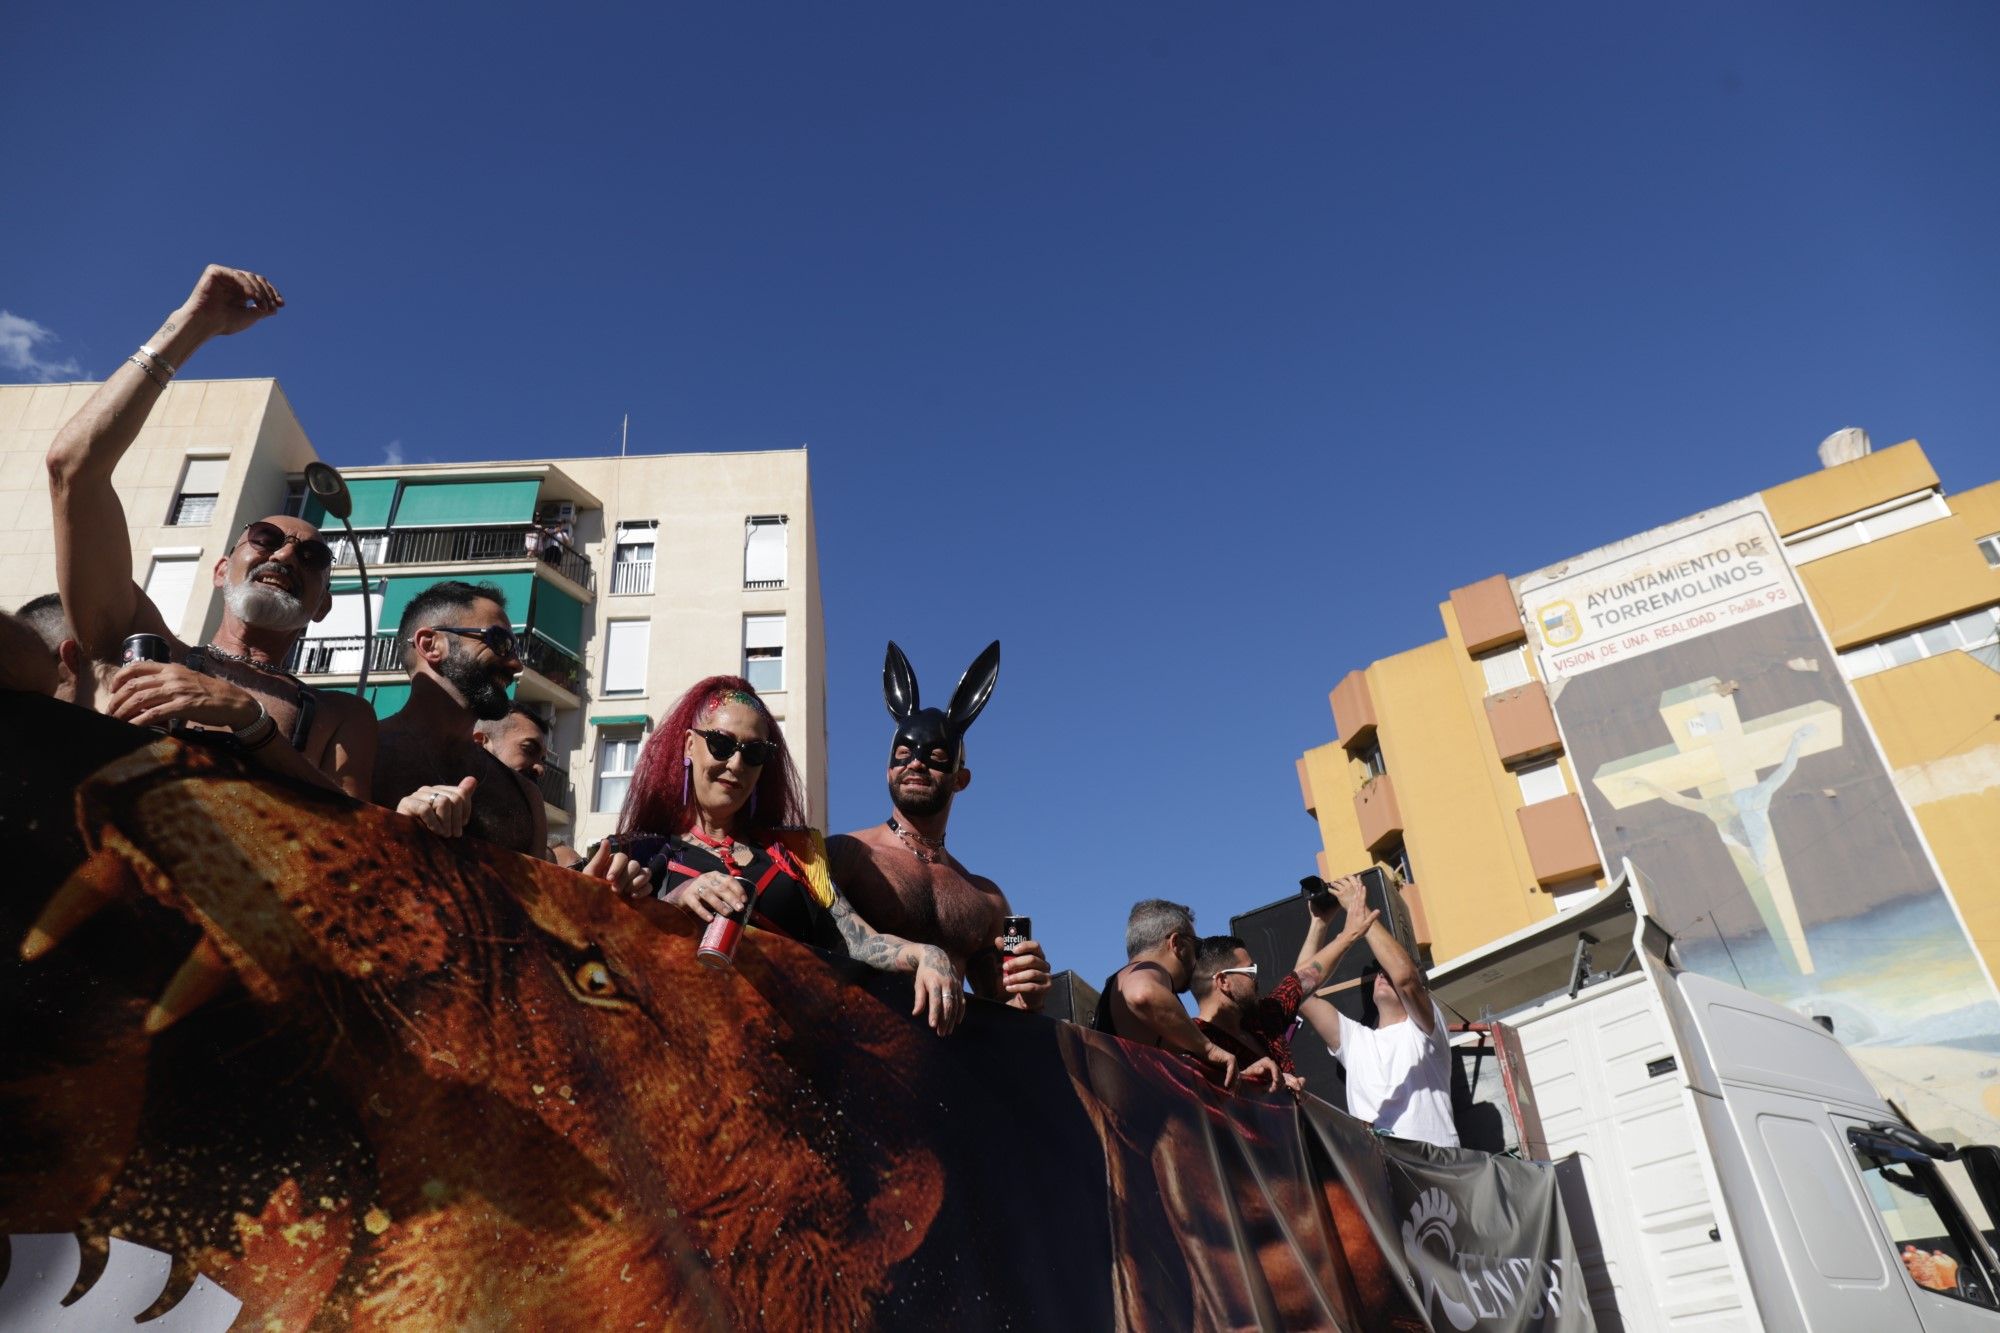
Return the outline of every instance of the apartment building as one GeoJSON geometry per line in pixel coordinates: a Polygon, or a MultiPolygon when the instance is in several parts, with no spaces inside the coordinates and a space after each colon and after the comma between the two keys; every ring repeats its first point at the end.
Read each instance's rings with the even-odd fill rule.
{"type": "MultiPolygon", "coordinates": [[[[826,811],[824,643],[807,455],[803,450],[358,467],[343,470],[352,496],[351,535],[304,490],[302,469],[318,456],[275,380],[175,381],[115,474],[128,516],[136,576],[186,641],[202,641],[217,625],[222,605],[207,572],[249,520],[280,511],[320,523],[336,553],[333,612],[307,630],[290,667],[313,686],[363,691],[383,717],[401,708],[409,689],[393,634],[404,607],[420,590],[444,578],[490,583],[503,592],[526,651],[514,695],[552,721],[551,761],[542,785],[553,829],[581,847],[612,831],[642,740],[683,689],[706,674],[746,674],[783,722],[815,818],[826,811]]],[[[0,386],[0,606],[12,607],[55,587],[44,457],[56,431],[96,385],[0,386]]]]}
{"type": "MultiPolygon", "coordinates": [[[[2000,1122],[2000,1002],[1991,979],[2000,956],[2000,481],[1950,495],[1915,440],[1875,453],[1861,432],[1842,432],[1822,444],[1820,470],[1519,577],[1495,575],[1453,589],[1439,607],[1442,636],[1344,674],[1330,692],[1335,736],[1297,761],[1304,804],[1319,826],[1324,874],[1380,862],[1402,875],[1421,938],[1440,962],[1584,902],[1628,859],[1648,881],[1684,962],[1823,1017],[1897,1099],[1928,1127],[1989,1142],[2000,1122]]],[[[1614,966],[1623,946],[1606,940],[1595,965],[1614,966]]]]}

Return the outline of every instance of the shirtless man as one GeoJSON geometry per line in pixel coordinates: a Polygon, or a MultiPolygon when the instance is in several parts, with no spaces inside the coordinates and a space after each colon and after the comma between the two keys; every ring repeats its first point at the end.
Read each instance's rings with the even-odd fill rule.
{"type": "Polygon", "coordinates": [[[888,770],[888,790],[895,813],[883,824],[828,839],[830,876],[864,919],[879,932],[943,948],[977,995],[1029,1010],[1040,1009],[1052,984],[1041,944],[1029,940],[1005,954],[1000,925],[1011,909],[1006,896],[992,880],[970,873],[944,847],[953,798],[970,784],[971,772],[964,764],[964,733],[983,709],[997,679],[1000,646],[997,641],[982,652],[960,680],[947,709],[921,708],[915,674],[897,644],[889,643],[884,675],[885,701],[898,723],[888,770]]]}
{"type": "MultiPolygon", "coordinates": [[[[549,859],[545,806],[533,778],[508,766],[474,736],[476,723],[506,719],[513,705],[506,690],[522,668],[518,643],[506,610],[504,593],[491,585],[449,580],[433,584],[410,601],[399,622],[398,637],[412,689],[405,707],[382,723],[374,786],[378,803],[387,804],[400,792],[410,792],[396,807],[445,837],[468,834],[538,859],[549,859]]],[[[637,895],[646,888],[646,872],[606,845],[584,870],[637,895]]]]}
{"type": "Polygon", "coordinates": [[[191,650],[136,583],[126,517],[112,475],[176,371],[211,337],[239,333],[284,307],[283,299],[268,281],[254,273],[210,265],[184,302],[137,352],[120,365],[57,435],[46,458],[51,490],[58,590],[75,638],[86,659],[115,663],[127,636],[149,632],[167,641],[169,662],[136,662],[122,668],[96,700],[98,710],[145,727],[179,723],[233,733],[250,762],[366,800],[370,790],[376,742],[375,718],[367,704],[354,695],[307,690],[283,666],[307,624],[329,613],[331,552],[311,523],[277,514],[225,534],[210,577],[224,595],[224,610],[212,643],[191,650]]]}

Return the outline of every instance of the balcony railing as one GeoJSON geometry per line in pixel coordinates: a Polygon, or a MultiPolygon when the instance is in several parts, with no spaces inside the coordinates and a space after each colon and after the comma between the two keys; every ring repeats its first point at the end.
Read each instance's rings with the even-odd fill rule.
{"type": "Polygon", "coordinates": [[[571,786],[567,771],[553,762],[545,761],[543,771],[536,781],[547,805],[573,814],[571,786]]]}
{"type": "Polygon", "coordinates": [[[532,629],[521,640],[522,663],[554,684],[572,694],[581,694],[582,663],[571,652],[532,629]]]}
{"type": "MultiPolygon", "coordinates": [[[[591,561],[573,547],[555,539],[538,526],[525,524],[494,527],[414,528],[355,533],[356,543],[369,566],[423,563],[461,564],[539,559],[584,588],[593,587],[591,561]]],[[[354,564],[354,547],[342,533],[332,543],[336,565],[347,566],[354,564]]]]}
{"type": "Polygon", "coordinates": [[[611,590],[612,595],[650,593],[653,589],[654,562],[650,560],[626,560],[613,563],[611,590]]]}
{"type": "MultiPolygon", "coordinates": [[[[356,675],[360,670],[365,640],[363,636],[305,639],[296,644],[287,664],[287,670],[301,676],[324,675],[356,675]]],[[[392,635],[379,635],[374,638],[368,658],[370,672],[401,671],[402,664],[398,640],[392,635]]]]}
{"type": "Polygon", "coordinates": [[[746,580],[744,586],[745,590],[777,590],[784,589],[786,584],[784,579],[746,580]]]}

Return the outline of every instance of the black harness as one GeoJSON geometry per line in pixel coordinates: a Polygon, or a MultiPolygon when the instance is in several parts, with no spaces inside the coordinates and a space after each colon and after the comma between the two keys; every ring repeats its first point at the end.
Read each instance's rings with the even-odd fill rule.
{"type": "MultiPolygon", "coordinates": [[[[318,692],[306,686],[290,673],[253,668],[268,676],[281,677],[293,686],[298,714],[289,741],[295,750],[304,753],[316,711],[318,692]]],[[[197,646],[188,649],[181,664],[198,673],[221,679],[227,678],[214,669],[208,646],[197,646]]]]}

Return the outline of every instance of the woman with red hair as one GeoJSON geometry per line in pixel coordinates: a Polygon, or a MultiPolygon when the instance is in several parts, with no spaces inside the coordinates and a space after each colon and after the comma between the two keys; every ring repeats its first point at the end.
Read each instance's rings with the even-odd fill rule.
{"type": "Polygon", "coordinates": [[[713,676],[700,681],[681,697],[642,749],[620,819],[619,849],[650,869],[652,895],[690,911],[703,921],[743,911],[746,882],[756,898],[752,924],[882,969],[913,973],[916,1008],[941,1035],[955,1027],[963,1009],[962,982],[945,950],[877,932],[856,913],[828,876],[823,835],[805,825],[798,781],[780,726],[751,685],[738,676],[713,676]]]}

